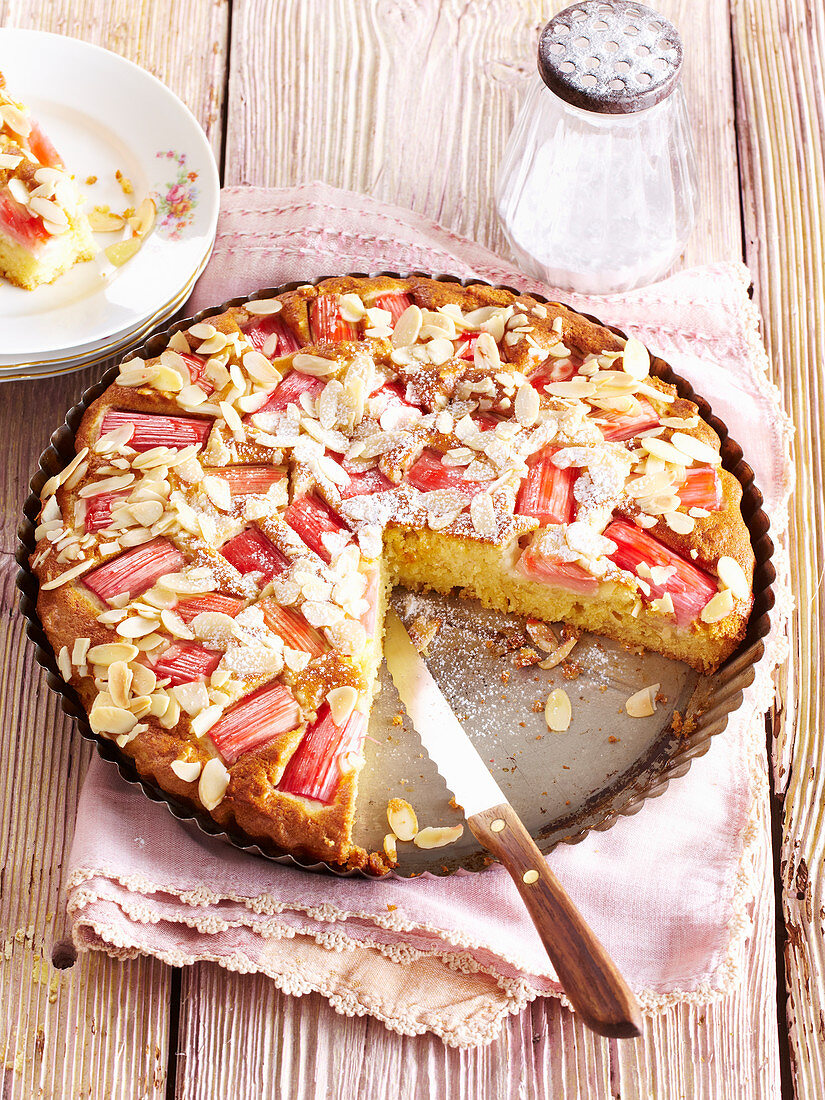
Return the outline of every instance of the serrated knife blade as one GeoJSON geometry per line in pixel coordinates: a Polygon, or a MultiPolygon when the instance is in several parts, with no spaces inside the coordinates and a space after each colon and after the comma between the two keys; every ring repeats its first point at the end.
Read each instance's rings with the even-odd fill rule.
{"type": "Polygon", "coordinates": [[[498,858],[511,876],[528,911],[569,1000],[585,1024],[600,1034],[620,1038],[641,1035],[641,1015],[635,998],[605,950],[574,905],[477,752],[415,647],[398,615],[391,608],[386,613],[384,655],[395,686],[424,747],[465,812],[471,832],[485,848],[498,858]]]}
{"type": "Polygon", "coordinates": [[[490,773],[413,644],[403,623],[393,610],[389,608],[385,620],[385,659],[400,698],[425,749],[467,816],[479,813],[507,800],[501,789],[490,773]]]}

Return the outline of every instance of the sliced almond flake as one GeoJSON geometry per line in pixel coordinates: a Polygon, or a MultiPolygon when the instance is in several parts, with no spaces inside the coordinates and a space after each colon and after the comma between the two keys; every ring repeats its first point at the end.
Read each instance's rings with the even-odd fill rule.
{"type": "Polygon", "coordinates": [[[556,689],[549,694],[544,710],[545,718],[548,729],[555,732],[564,732],[569,728],[572,717],[572,709],[569,697],[563,689],[556,689]]]}
{"type": "Polygon", "coordinates": [[[554,668],[567,658],[574,648],[578,641],[578,635],[574,635],[559,644],[555,650],[545,659],[540,661],[538,666],[544,670],[549,670],[554,668]]]}
{"type": "Polygon", "coordinates": [[[228,341],[227,335],[221,332],[215,332],[213,336],[199,344],[196,350],[199,355],[212,356],[221,353],[226,349],[228,341]]]}
{"type": "Polygon", "coordinates": [[[134,216],[129,219],[129,223],[135,236],[139,238],[145,238],[154,226],[156,215],[156,209],[155,204],[152,198],[147,196],[143,199],[138,207],[134,216]]]}
{"type": "Polygon", "coordinates": [[[664,426],[687,431],[698,426],[699,420],[699,416],[694,416],[689,418],[671,417],[661,417],[661,424],[664,426]]]}
{"type": "Polygon", "coordinates": [[[189,328],[189,334],[195,339],[199,341],[207,341],[216,334],[217,330],[213,325],[207,322],[198,322],[189,328]]]}
{"type": "Polygon", "coordinates": [[[132,673],[132,690],[140,695],[151,695],[155,690],[157,679],[154,672],[145,665],[133,661],[129,666],[132,673]]]}
{"type": "Polygon", "coordinates": [[[454,355],[453,342],[443,337],[436,337],[428,342],[425,346],[428,356],[431,362],[436,365],[441,365],[449,361],[454,355]]]}
{"type": "Polygon", "coordinates": [[[681,432],[674,432],[670,441],[674,448],[692,460],[713,465],[721,464],[721,456],[718,451],[704,441],[681,432]]]}
{"type": "Polygon", "coordinates": [[[207,761],[200,776],[198,791],[199,799],[206,809],[210,811],[215,809],[223,799],[230,780],[230,774],[220,759],[216,757],[207,761]]]}
{"type": "Polygon", "coordinates": [[[631,479],[625,484],[625,489],[629,497],[637,499],[651,496],[671,490],[673,486],[673,481],[667,471],[663,471],[631,479]]]}
{"type": "Polygon", "coordinates": [[[178,405],[182,405],[184,408],[195,409],[202,405],[207,398],[208,394],[195,383],[190,383],[192,384],[184,387],[177,396],[178,405]]]}
{"type": "Polygon", "coordinates": [[[155,629],[157,624],[154,620],[146,618],[142,616],[130,616],[117,625],[116,629],[116,633],[121,637],[129,639],[138,639],[143,638],[151,634],[155,629]]]}
{"type": "Polygon", "coordinates": [[[241,442],[245,441],[245,431],[244,426],[237,412],[231,404],[226,401],[219,401],[219,407],[220,411],[228,427],[237,441],[241,442]]]}
{"type": "Polygon", "coordinates": [[[656,712],[656,702],[655,697],[659,691],[661,685],[657,683],[642,688],[627,699],[625,705],[625,710],[629,717],[636,718],[650,717],[656,712]]]}
{"type": "Polygon", "coordinates": [[[202,710],[192,718],[190,723],[192,731],[198,738],[203,737],[222,715],[224,707],[218,704],[212,704],[202,710]]]}
{"type": "Polygon", "coordinates": [[[300,373],[320,378],[327,377],[335,372],[337,367],[337,362],[320,356],[306,353],[298,353],[293,356],[292,367],[300,373]]]}
{"type": "MultiPolygon", "coordinates": [[[[422,327],[423,317],[421,309],[413,303],[403,312],[396,322],[391,340],[393,347],[397,349],[415,344],[422,327]]],[[[441,334],[446,337],[447,333],[441,334]]]]}
{"type": "Polygon", "coordinates": [[[418,832],[413,840],[417,847],[427,850],[442,847],[455,842],[463,835],[464,828],[463,823],[452,827],[426,827],[418,832]]]}
{"type": "Polygon", "coordinates": [[[89,721],[94,733],[106,733],[113,736],[125,735],[132,731],[137,722],[137,718],[128,710],[112,705],[97,705],[97,700],[89,714],[89,721]]]}
{"type": "Polygon", "coordinates": [[[591,382],[584,379],[573,379],[568,381],[552,382],[545,387],[545,393],[556,397],[577,399],[591,397],[597,393],[596,386],[591,382]]]}
{"type": "Polygon", "coordinates": [[[721,556],[717,564],[717,572],[720,580],[736,599],[749,600],[751,593],[751,589],[745,573],[740,564],[730,556],[721,556]]]}
{"type": "Polygon", "coordinates": [[[68,225],[68,220],[64,211],[54,202],[43,197],[37,197],[33,196],[30,200],[29,205],[30,210],[41,218],[65,229],[68,225]]]}
{"type": "Polygon", "coordinates": [[[397,862],[397,846],[395,834],[390,833],[385,835],[383,842],[383,850],[388,859],[393,864],[397,862]]]}
{"type": "Polygon", "coordinates": [[[195,636],[192,630],[174,610],[170,609],[163,609],[160,613],[160,621],[163,627],[174,637],[186,640],[192,640],[195,636]]]}
{"type": "MultiPolygon", "coordinates": [[[[545,352],[548,357],[559,359],[568,358],[571,354],[571,349],[562,342],[558,341],[545,349],[539,349],[540,351],[545,352]]],[[[526,338],[530,341],[530,336],[526,338]]]]}
{"type": "Polygon", "coordinates": [[[206,708],[210,703],[206,685],[201,682],[191,682],[174,686],[168,689],[170,696],[177,700],[181,707],[188,715],[193,716],[206,708]]]}
{"type": "Polygon", "coordinates": [[[277,384],[281,379],[281,374],[272,364],[270,360],[260,352],[255,350],[245,352],[242,361],[243,367],[252,378],[267,385],[277,384]]]}
{"type": "Polygon", "coordinates": [[[90,645],[90,638],[76,638],[74,642],[71,656],[72,664],[77,667],[81,667],[86,663],[90,645]]]}
{"type": "Polygon", "coordinates": [[[641,381],[649,376],[650,364],[650,357],[647,349],[637,338],[630,336],[626,342],[622,354],[622,365],[625,372],[637,381],[641,381]]]}
{"type": "Polygon", "coordinates": [[[664,520],[668,527],[677,534],[686,535],[692,532],[695,526],[695,519],[691,516],[683,512],[675,511],[669,511],[664,514],[664,520]]]}
{"type": "Polygon", "coordinates": [[[475,494],[470,503],[470,515],[473,526],[477,533],[483,538],[491,539],[495,537],[497,529],[494,506],[491,495],[486,492],[475,494]]]}
{"type": "Polygon", "coordinates": [[[41,590],[47,591],[55,589],[80,576],[90,568],[95,563],[92,561],[83,561],[65,571],[59,576],[41,585],[41,590]]]}
{"type": "Polygon", "coordinates": [[[150,541],[153,536],[150,530],[143,528],[136,528],[124,532],[119,538],[121,548],[131,548],[146,542],[150,541]]]}
{"type": "Polygon", "coordinates": [[[645,383],[639,383],[636,392],[637,396],[640,394],[659,402],[669,404],[673,403],[676,399],[675,395],[664,392],[649,384],[645,383]]]}
{"type": "Polygon", "coordinates": [[[89,498],[103,494],[116,492],[132,484],[135,480],[135,473],[130,471],[127,473],[107,478],[94,482],[88,483],[79,489],[78,496],[82,498],[89,498]]]}
{"type": "Polygon", "coordinates": [[[326,700],[329,705],[333,723],[339,728],[347,722],[353,711],[358,700],[358,694],[355,688],[350,686],[342,686],[331,689],[326,696],[326,700]]]}
{"type": "Polygon", "coordinates": [[[349,476],[340,464],[327,455],[323,455],[318,461],[318,466],[321,473],[335,484],[342,487],[348,485],[350,480],[349,476]]]}
{"type": "Polygon", "coordinates": [[[553,653],[558,648],[559,640],[555,633],[550,625],[540,620],[531,619],[526,622],[526,629],[529,636],[537,647],[547,653],[553,653]]]}
{"type": "Polygon", "coordinates": [[[131,688],[132,686],[133,674],[127,663],[123,661],[115,661],[108,668],[108,689],[115,705],[124,709],[129,709],[131,688]]]}
{"type": "Polygon", "coordinates": [[[244,303],[242,308],[248,313],[253,316],[268,316],[280,312],[282,308],[282,303],[276,298],[266,298],[244,303]]]}
{"type": "Polygon", "coordinates": [[[32,124],[26,113],[21,110],[11,103],[4,103],[0,109],[0,118],[4,119],[7,126],[15,133],[23,137],[27,137],[31,132],[32,124]]]}
{"type": "Polygon", "coordinates": [[[675,611],[671,595],[668,591],[662,597],[651,601],[651,606],[654,610],[667,615],[674,615],[675,611]]]}
{"type": "Polygon", "coordinates": [[[168,704],[163,714],[159,716],[159,724],[166,729],[170,729],[176,726],[180,718],[181,712],[180,705],[177,700],[168,695],[168,704]]]}
{"type": "Polygon", "coordinates": [[[190,783],[198,779],[201,773],[202,765],[199,761],[174,760],[170,763],[170,767],[173,773],[180,779],[185,782],[190,783]]]}
{"type": "Polygon", "coordinates": [[[706,518],[711,514],[709,510],[698,506],[690,508],[688,514],[695,518],[706,518]]]}
{"type": "Polygon", "coordinates": [[[181,392],[187,383],[179,371],[165,365],[160,365],[155,369],[151,384],[152,388],[161,392],[165,392],[177,394],[181,392]]]}
{"type": "Polygon", "coordinates": [[[224,478],[213,475],[205,475],[202,481],[203,488],[208,498],[219,511],[230,513],[232,507],[232,501],[230,485],[224,478]]]}
{"type": "Polygon", "coordinates": [[[41,491],[41,500],[45,500],[52,496],[61,485],[65,484],[85,460],[89,453],[89,449],[85,446],[61,472],[48,479],[45,483],[41,491]]]}
{"type": "Polygon", "coordinates": [[[482,332],[475,342],[473,350],[474,356],[473,360],[476,367],[488,371],[498,371],[501,367],[501,360],[497,344],[489,332],[482,332]]]}
{"type": "Polygon", "coordinates": [[[133,388],[151,384],[157,373],[158,367],[153,364],[147,364],[140,360],[132,360],[131,362],[122,366],[115,383],[124,387],[133,388]]]}
{"type": "Polygon", "coordinates": [[[71,661],[69,651],[67,646],[63,646],[59,651],[57,657],[57,663],[60,673],[67,682],[71,680],[73,670],[71,661]]]}
{"type": "Polygon", "coordinates": [[[393,798],[388,802],[387,813],[387,820],[394,835],[397,839],[408,842],[414,839],[418,831],[417,817],[413,808],[405,799],[393,798]]]}
{"type": "Polygon", "coordinates": [[[37,543],[48,533],[53,532],[65,530],[62,518],[55,518],[57,519],[48,520],[38,525],[35,530],[34,536],[37,543]]]}
{"type": "Polygon", "coordinates": [[[528,428],[533,426],[538,418],[540,407],[540,401],[538,391],[528,382],[524,382],[518,389],[516,393],[514,409],[516,419],[523,427],[528,428]]]}
{"type": "Polygon", "coordinates": [[[677,466],[684,466],[686,454],[683,450],[678,449],[670,442],[654,437],[648,437],[641,440],[640,445],[643,450],[651,454],[677,466]]]}

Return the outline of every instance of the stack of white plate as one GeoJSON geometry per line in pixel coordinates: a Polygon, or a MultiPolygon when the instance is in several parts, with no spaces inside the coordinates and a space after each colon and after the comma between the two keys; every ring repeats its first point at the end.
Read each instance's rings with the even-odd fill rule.
{"type": "Polygon", "coordinates": [[[27,292],[0,279],[0,382],[70,373],[125,352],[180,309],[209,258],[215,236],[219,204],[219,179],[212,151],[196,119],[176,96],[150,74],[111,52],[75,39],[33,31],[0,29],[0,66],[10,94],[26,103],[60,152],[86,200],[87,213],[98,205],[118,214],[150,195],[158,208],[155,225],[136,254],[119,268],[109,263],[103,250],[129,232],[96,234],[99,256],[74,268],[51,285],[27,292]]]}

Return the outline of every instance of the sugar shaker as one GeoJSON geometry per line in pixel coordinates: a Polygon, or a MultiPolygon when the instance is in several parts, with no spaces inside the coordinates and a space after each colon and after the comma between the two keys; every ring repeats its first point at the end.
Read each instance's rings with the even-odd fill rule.
{"type": "Polygon", "coordinates": [[[627,290],[651,282],[665,274],[681,254],[695,222],[698,196],[692,138],[681,85],[682,43],[676,28],[656,11],[629,0],[583,0],[558,13],[542,30],[538,48],[538,75],[534,77],[508,143],[498,180],[497,205],[503,228],[521,267],[538,279],[564,289],[597,294],[627,290]]]}

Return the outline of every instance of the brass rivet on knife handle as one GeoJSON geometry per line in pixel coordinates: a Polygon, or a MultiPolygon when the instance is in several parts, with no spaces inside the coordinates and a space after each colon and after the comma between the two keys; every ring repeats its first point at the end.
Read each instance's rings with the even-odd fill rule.
{"type": "Polygon", "coordinates": [[[552,962],[565,993],[584,1023],[599,1034],[617,1038],[631,1038],[641,1035],[641,1014],[635,998],[616,967],[555,876],[511,805],[504,803],[468,817],[468,825],[481,844],[500,860],[513,879],[552,962]]]}

